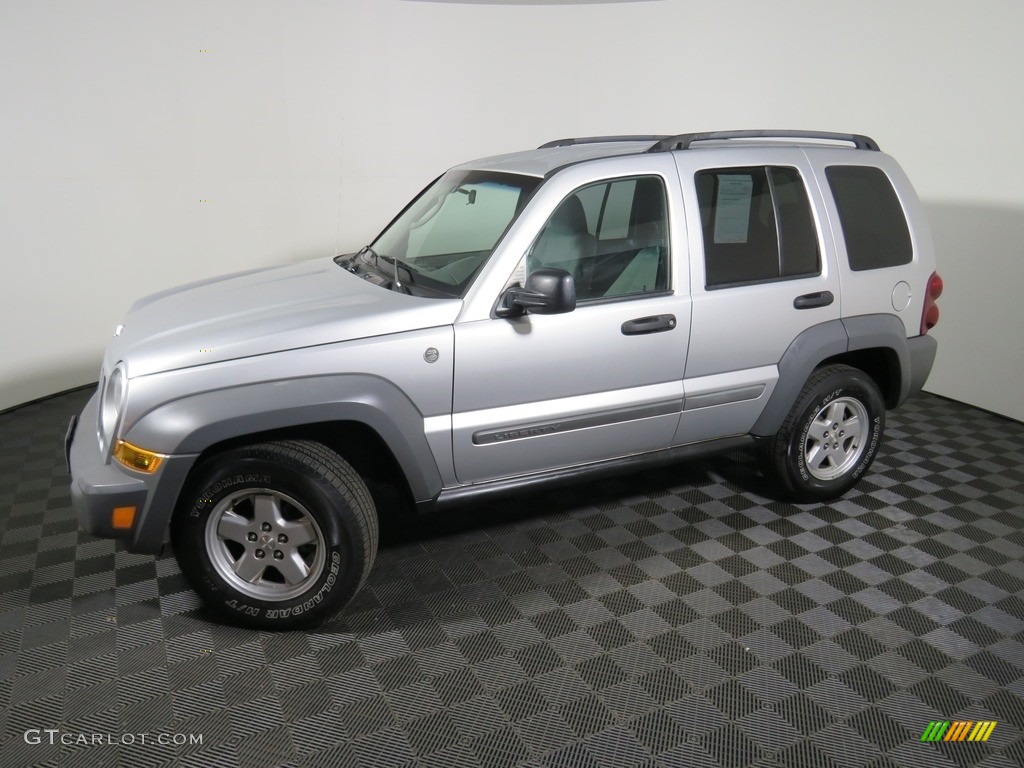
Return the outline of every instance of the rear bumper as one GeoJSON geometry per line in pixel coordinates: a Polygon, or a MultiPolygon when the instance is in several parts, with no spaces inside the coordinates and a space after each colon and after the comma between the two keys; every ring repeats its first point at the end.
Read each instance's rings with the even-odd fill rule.
{"type": "Polygon", "coordinates": [[[195,456],[170,456],[152,476],[134,472],[108,461],[100,449],[94,426],[97,422],[98,395],[94,394],[75,423],[70,424],[66,438],[66,451],[71,478],[70,495],[81,528],[95,537],[122,539],[128,552],[157,553],[161,548],[175,503],[195,456]],[[130,529],[115,529],[111,523],[114,508],[133,506],[137,509],[134,526],[130,529]]]}
{"type": "Polygon", "coordinates": [[[937,350],[937,341],[930,336],[922,335],[907,339],[907,348],[909,360],[909,385],[908,396],[919,392],[924,385],[932,369],[937,350]]]}

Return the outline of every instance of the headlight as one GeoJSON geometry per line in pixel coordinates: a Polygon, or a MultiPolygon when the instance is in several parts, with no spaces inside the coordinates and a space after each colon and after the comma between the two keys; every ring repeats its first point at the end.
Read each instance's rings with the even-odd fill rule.
{"type": "Polygon", "coordinates": [[[118,363],[107,378],[102,391],[99,407],[99,434],[101,450],[105,453],[110,445],[110,441],[115,435],[127,393],[127,380],[123,363],[118,363]]]}

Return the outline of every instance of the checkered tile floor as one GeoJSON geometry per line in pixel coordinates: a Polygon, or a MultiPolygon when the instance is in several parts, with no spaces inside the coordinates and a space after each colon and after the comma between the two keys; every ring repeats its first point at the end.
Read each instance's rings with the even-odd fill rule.
{"type": "Polygon", "coordinates": [[[736,455],[466,510],[388,534],[367,587],[340,619],[313,632],[268,634],[215,625],[206,619],[171,557],[137,556],[79,532],[69,502],[61,442],[68,415],[80,408],[90,393],[82,390],[0,416],[0,765],[13,766],[438,766],[760,766],[764,767],[1021,766],[1024,757],[1024,425],[922,394],[889,416],[888,436],[871,475],[839,503],[795,507],[770,501],[749,457],[736,455]],[[934,720],[997,721],[986,743],[921,743],[923,730],[934,720]]]}

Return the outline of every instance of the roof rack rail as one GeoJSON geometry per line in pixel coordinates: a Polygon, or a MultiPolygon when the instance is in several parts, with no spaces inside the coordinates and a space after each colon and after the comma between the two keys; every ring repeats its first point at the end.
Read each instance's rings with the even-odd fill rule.
{"type": "Polygon", "coordinates": [[[663,140],[667,138],[664,134],[659,135],[618,135],[586,137],[564,138],[548,142],[538,147],[538,149],[542,149],[571,146],[583,144],[612,142],[633,141],[654,142],[663,140]]]}
{"type": "Polygon", "coordinates": [[[879,145],[872,139],[864,135],[800,130],[736,130],[732,131],[716,131],[700,133],[689,133],[661,138],[647,152],[658,152],[689,149],[692,143],[707,141],[756,138],[786,138],[820,140],[851,143],[858,149],[879,151],[879,145]]]}

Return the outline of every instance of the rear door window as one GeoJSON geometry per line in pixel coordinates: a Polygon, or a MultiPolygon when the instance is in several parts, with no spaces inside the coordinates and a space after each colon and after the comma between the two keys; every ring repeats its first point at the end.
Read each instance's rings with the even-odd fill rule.
{"type": "Polygon", "coordinates": [[[715,288],[815,275],[820,274],[820,255],[816,230],[803,180],[796,168],[774,166],[715,169],[699,171],[695,178],[703,229],[706,287],[715,288]]]}

